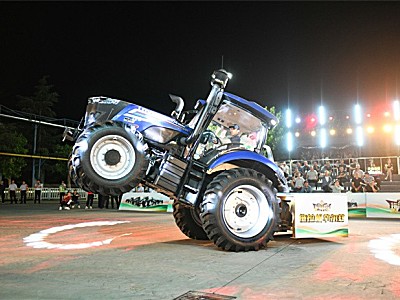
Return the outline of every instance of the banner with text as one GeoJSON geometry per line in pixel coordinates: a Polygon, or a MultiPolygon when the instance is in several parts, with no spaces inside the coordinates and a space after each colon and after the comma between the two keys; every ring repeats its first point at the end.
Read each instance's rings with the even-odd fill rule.
{"type": "Polygon", "coordinates": [[[307,238],[330,237],[348,237],[348,199],[346,194],[330,194],[316,193],[314,194],[294,194],[294,210],[295,214],[294,225],[294,231],[293,233],[295,238],[307,238]]]}
{"type": "Polygon", "coordinates": [[[400,193],[367,193],[366,196],[366,201],[367,205],[366,210],[367,217],[388,218],[400,218],[400,193]]]}
{"type": "Polygon", "coordinates": [[[119,210],[147,211],[158,212],[172,212],[173,210],[172,205],[173,201],[168,197],[162,194],[153,191],[151,192],[130,192],[123,194],[120,205],[119,210]]]}

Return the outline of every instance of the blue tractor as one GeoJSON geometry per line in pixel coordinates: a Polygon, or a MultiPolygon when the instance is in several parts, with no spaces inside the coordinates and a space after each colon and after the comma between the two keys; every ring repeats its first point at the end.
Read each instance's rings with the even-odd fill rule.
{"type": "Polygon", "coordinates": [[[266,144],[267,132],[278,123],[277,118],[258,104],[226,92],[225,88],[231,75],[223,69],[213,72],[210,92],[206,100],[198,100],[193,110],[183,112],[184,102],[179,96],[169,95],[176,106],[171,117],[129,102],[103,97],[89,97],[85,116],[77,130],[64,132],[64,139],[75,143],[68,163],[70,176],[75,183],[87,191],[104,195],[120,195],[131,190],[140,183],[170,197],[173,201],[174,217],[177,225],[187,237],[202,240],[211,240],[220,248],[230,251],[240,251],[257,250],[263,247],[284,224],[288,224],[288,214],[281,213],[282,205],[276,193],[289,191],[282,170],[275,164],[270,149],[266,144]]]}

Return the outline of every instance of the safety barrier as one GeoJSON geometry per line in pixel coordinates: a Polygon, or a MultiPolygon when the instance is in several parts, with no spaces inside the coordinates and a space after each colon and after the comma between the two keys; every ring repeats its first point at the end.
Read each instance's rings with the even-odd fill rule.
{"type": "MultiPolygon", "coordinates": [[[[60,193],[58,188],[42,188],[41,193],[41,200],[59,200],[60,196],[60,193]]],[[[87,197],[87,192],[80,188],[76,189],[79,195],[79,199],[86,199],[87,197]]],[[[27,199],[34,199],[34,189],[29,189],[27,193],[27,199]]],[[[6,188],[5,193],[5,199],[7,200],[11,199],[9,197],[9,190],[10,189],[6,188]]],[[[16,191],[16,196],[19,201],[20,198],[20,191],[19,187],[16,191]]],[[[97,195],[95,194],[93,199],[97,199],[97,195]]],[[[66,189],[68,190],[73,191],[73,189],[66,189]]]]}

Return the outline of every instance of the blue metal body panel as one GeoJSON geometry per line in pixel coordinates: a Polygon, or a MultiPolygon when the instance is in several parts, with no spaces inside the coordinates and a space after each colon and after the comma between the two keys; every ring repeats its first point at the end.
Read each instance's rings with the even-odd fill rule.
{"type": "Polygon", "coordinates": [[[152,126],[157,126],[170,129],[178,132],[184,135],[190,135],[192,130],[190,127],[183,125],[173,118],[143,107],[135,104],[130,104],[113,117],[113,121],[118,121],[129,124],[135,127],[140,132],[141,132],[152,126]]]}

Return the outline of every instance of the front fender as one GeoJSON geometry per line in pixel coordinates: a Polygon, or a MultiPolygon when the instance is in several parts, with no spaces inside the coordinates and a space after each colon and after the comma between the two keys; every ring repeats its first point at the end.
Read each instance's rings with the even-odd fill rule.
{"type": "MultiPolygon", "coordinates": [[[[242,167],[254,169],[262,173],[267,173],[264,171],[271,170],[275,174],[280,183],[276,182],[281,187],[283,191],[287,189],[287,182],[283,172],[274,162],[264,156],[257,153],[245,150],[238,150],[240,151],[230,152],[226,153],[219,156],[210,162],[207,168],[207,173],[212,173],[221,170],[237,167],[242,167]]],[[[270,178],[271,180],[276,181],[274,178],[270,178]]]]}

